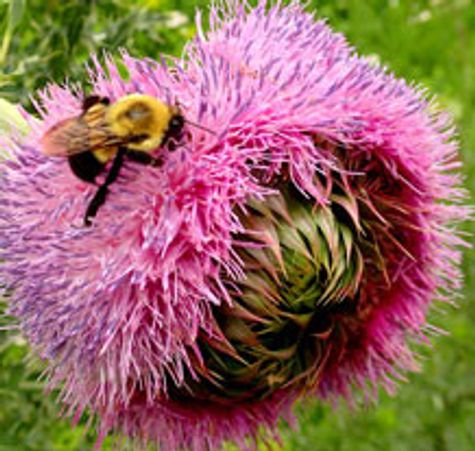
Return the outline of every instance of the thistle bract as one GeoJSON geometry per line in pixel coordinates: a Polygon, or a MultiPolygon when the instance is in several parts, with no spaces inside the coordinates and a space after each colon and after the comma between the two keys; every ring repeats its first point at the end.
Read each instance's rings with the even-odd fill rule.
{"type": "Polygon", "coordinates": [[[158,169],[127,163],[90,229],[81,227],[82,216],[95,188],[75,178],[65,160],[45,157],[37,144],[48,129],[60,121],[81,114],[82,94],[53,84],[38,95],[39,122],[30,117],[30,132],[26,138],[14,133],[2,141],[11,158],[1,165],[0,213],[2,278],[11,291],[10,309],[36,352],[48,363],[49,386],[58,388],[67,413],[78,419],[85,410],[99,418],[99,442],[109,432],[118,431],[144,442],[157,442],[165,449],[210,449],[232,439],[242,445],[274,431],[279,417],[291,420],[290,406],[301,396],[350,398],[357,387],[369,395],[380,385],[391,392],[406,371],[418,368],[407,341],[425,341],[426,313],[432,300],[448,300],[459,284],[460,239],[452,227],[467,214],[459,184],[457,148],[449,121],[423,93],[355,54],[342,37],[295,2],[287,6],[262,2],[254,9],[238,2],[212,7],[210,31],[205,33],[198,17],[198,34],[172,66],[122,54],[121,66],[129,71],[123,80],[115,63],[107,56],[103,67],[96,58],[90,70],[92,92],[114,101],[131,92],[152,95],[171,105],[178,102],[185,118],[214,132],[187,125],[184,140],[174,153],[157,148],[165,164],[158,169]]]}

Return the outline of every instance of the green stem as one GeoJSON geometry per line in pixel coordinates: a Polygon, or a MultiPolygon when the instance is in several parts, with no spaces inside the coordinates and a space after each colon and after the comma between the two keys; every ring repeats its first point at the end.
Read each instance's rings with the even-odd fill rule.
{"type": "Polygon", "coordinates": [[[0,51],[0,66],[2,66],[5,62],[8,52],[10,45],[13,32],[13,31],[9,25],[6,30],[2,41],[2,45],[0,51]]]}

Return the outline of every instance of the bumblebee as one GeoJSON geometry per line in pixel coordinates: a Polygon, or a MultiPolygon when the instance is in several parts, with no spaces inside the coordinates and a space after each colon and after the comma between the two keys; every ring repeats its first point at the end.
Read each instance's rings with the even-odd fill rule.
{"type": "Polygon", "coordinates": [[[81,115],[63,120],[49,129],[43,137],[41,143],[44,154],[54,157],[67,157],[72,172],[81,180],[97,185],[96,180],[97,176],[106,170],[108,163],[112,162],[104,181],[98,188],[86,211],[84,218],[84,226],[90,226],[99,209],[105,202],[110,185],[117,179],[125,159],[144,165],[161,166],[162,160],[151,155],[152,151],[160,147],[166,147],[170,150],[174,149],[175,143],[181,139],[185,120],[178,107],[168,105],[153,96],[138,94],[131,94],[123,97],[112,104],[108,98],[95,95],[86,97],[83,102],[81,115]]]}

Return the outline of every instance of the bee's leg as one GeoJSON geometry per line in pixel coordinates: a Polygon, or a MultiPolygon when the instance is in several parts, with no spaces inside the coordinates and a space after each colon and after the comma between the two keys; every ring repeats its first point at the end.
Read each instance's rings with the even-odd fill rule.
{"type": "Polygon", "coordinates": [[[95,217],[99,209],[105,202],[108,192],[108,187],[116,180],[118,176],[124,160],[125,148],[119,148],[114,160],[112,166],[109,171],[103,184],[100,185],[93,198],[89,204],[84,218],[84,225],[89,227],[92,223],[90,219],[95,217]]]}
{"type": "Polygon", "coordinates": [[[128,159],[137,163],[145,165],[150,165],[155,167],[159,167],[163,165],[163,161],[162,158],[156,158],[145,152],[127,149],[126,155],[128,159]]]}
{"type": "Polygon", "coordinates": [[[166,147],[171,153],[178,147],[177,145],[181,139],[183,130],[185,123],[184,117],[180,114],[175,114],[170,121],[170,122],[161,143],[161,147],[166,147]]]}

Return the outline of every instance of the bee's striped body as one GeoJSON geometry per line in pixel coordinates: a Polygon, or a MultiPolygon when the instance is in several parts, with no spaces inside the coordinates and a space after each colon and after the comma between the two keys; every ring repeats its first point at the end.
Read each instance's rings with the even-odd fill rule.
{"type": "Polygon", "coordinates": [[[78,178],[89,183],[95,183],[96,177],[105,170],[107,164],[113,160],[114,162],[106,178],[88,208],[85,219],[86,224],[90,224],[90,218],[95,216],[99,207],[104,203],[108,187],[118,176],[124,157],[142,164],[158,166],[161,161],[149,153],[165,145],[172,138],[180,139],[184,123],[184,118],[176,107],[170,106],[151,96],[138,94],[132,94],[123,97],[111,105],[108,98],[96,96],[86,97],[83,103],[83,112],[80,116],[63,120],[49,129],[42,139],[43,150],[46,155],[67,157],[72,171],[78,178]]]}

